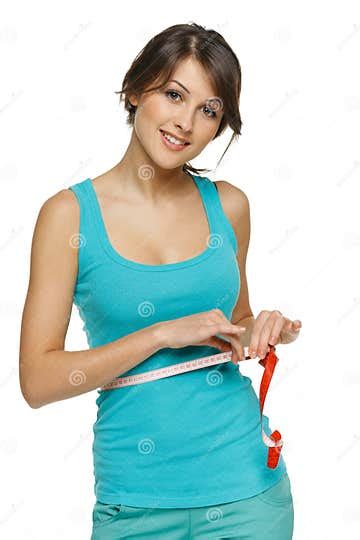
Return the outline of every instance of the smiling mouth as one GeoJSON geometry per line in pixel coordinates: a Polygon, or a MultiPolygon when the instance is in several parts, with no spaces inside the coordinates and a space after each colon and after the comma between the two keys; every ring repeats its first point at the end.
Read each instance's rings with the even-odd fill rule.
{"type": "MultiPolygon", "coordinates": [[[[179,143],[173,143],[165,137],[165,133],[167,136],[171,136],[168,133],[160,129],[159,129],[162,139],[166,146],[170,148],[175,150],[177,149],[179,150],[184,148],[190,145],[190,143],[186,142],[187,143],[183,143],[177,144],[179,143]]],[[[176,137],[173,137],[177,140],[179,140],[175,138],[176,137]]]]}

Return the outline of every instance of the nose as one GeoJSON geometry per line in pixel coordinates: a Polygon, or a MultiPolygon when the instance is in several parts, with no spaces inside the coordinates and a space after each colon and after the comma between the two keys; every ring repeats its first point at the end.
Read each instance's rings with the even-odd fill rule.
{"type": "Polygon", "coordinates": [[[175,124],[178,129],[178,130],[182,132],[184,136],[184,138],[189,137],[192,135],[192,122],[191,115],[190,113],[188,114],[183,114],[180,120],[175,121],[175,124]]]}

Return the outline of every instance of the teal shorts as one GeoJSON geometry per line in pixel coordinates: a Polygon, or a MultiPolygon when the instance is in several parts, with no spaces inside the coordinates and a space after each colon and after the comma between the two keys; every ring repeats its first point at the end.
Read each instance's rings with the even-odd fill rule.
{"type": "Polygon", "coordinates": [[[224,540],[228,539],[249,540],[291,540],[293,535],[294,513],[290,480],[286,472],[277,484],[255,496],[228,503],[216,504],[211,506],[184,508],[144,508],[129,506],[121,504],[106,504],[96,500],[94,507],[92,517],[93,524],[91,540],[116,540],[120,539],[155,540],[163,539],[170,540],[208,540],[213,539],[224,540]]]}

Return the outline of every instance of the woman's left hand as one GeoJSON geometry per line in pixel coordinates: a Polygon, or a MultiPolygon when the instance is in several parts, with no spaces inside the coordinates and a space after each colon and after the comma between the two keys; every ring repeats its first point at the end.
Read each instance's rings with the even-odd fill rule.
{"type": "Polygon", "coordinates": [[[282,315],[280,311],[276,310],[270,311],[263,309],[255,320],[250,338],[248,351],[251,358],[255,358],[257,356],[262,359],[266,356],[270,349],[269,345],[275,345],[279,343],[284,344],[292,343],[298,336],[302,324],[300,320],[295,320],[293,321],[282,315]]]}

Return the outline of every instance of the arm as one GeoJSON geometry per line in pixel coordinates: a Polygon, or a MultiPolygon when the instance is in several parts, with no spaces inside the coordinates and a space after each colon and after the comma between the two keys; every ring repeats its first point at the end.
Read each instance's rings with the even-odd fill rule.
{"type": "Polygon", "coordinates": [[[222,206],[232,226],[236,236],[238,246],[237,259],[239,269],[241,284],[239,296],[231,317],[231,323],[246,327],[246,331],[238,337],[244,347],[248,347],[250,343],[250,338],[255,320],[250,306],[246,270],[246,262],[250,238],[251,227],[250,226],[250,210],[249,201],[246,195],[242,190],[224,180],[216,182],[222,206]]]}
{"type": "Polygon", "coordinates": [[[157,324],[139,330],[103,346],[88,350],[76,351],[64,351],[64,344],[72,307],[72,301],[77,272],[77,251],[69,240],[79,229],[79,208],[72,191],[64,189],[59,192],[45,202],[41,208],[35,227],[32,243],[29,285],[22,318],[19,357],[20,384],[23,397],[32,408],[38,408],[44,405],[88,392],[102,386],[141,362],[163,347],[157,324]]]}
{"type": "MultiPolygon", "coordinates": [[[[248,199],[245,193],[240,189],[226,181],[216,181],[224,210],[234,230],[237,240],[238,248],[237,259],[241,282],[240,294],[232,314],[231,323],[246,327],[246,331],[238,337],[244,347],[249,347],[252,333],[256,320],[253,315],[249,300],[249,296],[246,272],[246,261],[247,257],[251,231],[250,208],[248,199]]],[[[281,332],[276,344],[287,344],[296,339],[296,335],[281,332]]]]}

